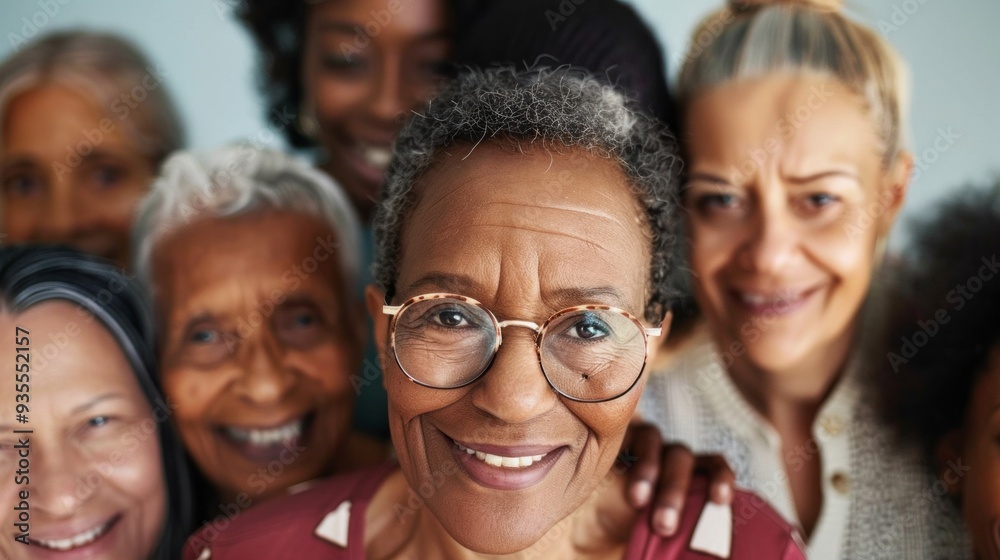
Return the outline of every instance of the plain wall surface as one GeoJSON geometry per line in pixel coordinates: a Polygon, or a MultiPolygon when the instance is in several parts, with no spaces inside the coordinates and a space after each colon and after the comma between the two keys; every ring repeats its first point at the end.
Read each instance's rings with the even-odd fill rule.
{"type": "MultiPolygon", "coordinates": [[[[912,72],[912,90],[910,140],[919,166],[902,218],[919,214],[952,189],[968,181],[984,181],[1000,168],[997,152],[1000,117],[996,99],[1000,86],[1000,3],[996,0],[861,0],[848,3],[847,14],[878,29],[900,51],[912,72]]],[[[0,57],[6,57],[21,44],[42,33],[75,26],[118,32],[135,41],[154,63],[179,107],[187,129],[189,147],[204,148],[248,138],[266,145],[282,146],[281,135],[267,124],[257,85],[255,56],[250,38],[230,13],[239,0],[0,0],[0,57]]],[[[671,79],[679,67],[690,34],[699,19],[722,3],[672,0],[633,0],[665,46],[671,79]]]]}

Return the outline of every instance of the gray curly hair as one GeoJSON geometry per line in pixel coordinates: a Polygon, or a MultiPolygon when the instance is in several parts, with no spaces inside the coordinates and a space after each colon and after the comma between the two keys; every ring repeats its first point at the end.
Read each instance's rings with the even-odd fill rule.
{"type": "Polygon", "coordinates": [[[648,218],[653,247],[648,279],[650,296],[644,317],[651,322],[661,321],[674,296],[670,272],[675,251],[676,195],[681,165],[674,140],[660,124],[628,108],[626,99],[612,88],[571,68],[520,71],[505,68],[467,71],[453,81],[426,109],[409,120],[397,139],[382,198],[374,219],[375,247],[374,275],[376,284],[389,298],[394,294],[402,248],[401,233],[405,220],[416,204],[415,184],[435,163],[438,152],[454,145],[478,145],[481,141],[537,144],[546,149],[581,148],[598,157],[612,158],[619,163],[648,218]]]}

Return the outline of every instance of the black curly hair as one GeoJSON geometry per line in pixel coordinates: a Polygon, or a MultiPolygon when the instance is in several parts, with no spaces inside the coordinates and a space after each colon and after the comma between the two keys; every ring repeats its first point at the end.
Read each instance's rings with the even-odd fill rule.
{"type": "Polygon", "coordinates": [[[887,400],[889,418],[899,423],[903,435],[919,441],[930,460],[938,443],[951,431],[961,428],[974,386],[987,365],[991,351],[1000,345],[1000,206],[1000,176],[989,186],[965,187],[929,217],[913,223],[912,248],[908,250],[886,354],[887,400]]]}

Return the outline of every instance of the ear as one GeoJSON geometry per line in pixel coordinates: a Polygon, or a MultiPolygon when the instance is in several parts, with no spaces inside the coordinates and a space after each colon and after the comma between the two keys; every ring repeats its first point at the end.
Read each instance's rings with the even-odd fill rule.
{"type": "Polygon", "coordinates": [[[940,480],[946,484],[950,496],[960,498],[962,494],[964,477],[955,475],[952,471],[953,465],[961,464],[961,452],[963,445],[963,438],[961,430],[955,429],[944,435],[939,441],[934,450],[934,466],[940,480]]]}
{"type": "Polygon", "coordinates": [[[907,195],[914,165],[914,159],[911,153],[905,150],[900,152],[893,162],[886,171],[879,195],[879,201],[883,209],[879,224],[878,238],[882,239],[888,234],[894,224],[899,211],[902,207],[907,195]]]}
{"type": "Polygon", "coordinates": [[[672,322],[672,311],[667,311],[661,324],[661,336],[651,336],[647,337],[647,364],[653,363],[661,347],[662,347],[669,335],[672,322]]]}
{"type": "Polygon", "coordinates": [[[385,303],[385,298],[384,293],[373,284],[369,284],[366,288],[365,293],[365,298],[368,312],[372,319],[373,323],[373,334],[380,362],[387,346],[390,316],[384,314],[382,308],[385,303]]]}

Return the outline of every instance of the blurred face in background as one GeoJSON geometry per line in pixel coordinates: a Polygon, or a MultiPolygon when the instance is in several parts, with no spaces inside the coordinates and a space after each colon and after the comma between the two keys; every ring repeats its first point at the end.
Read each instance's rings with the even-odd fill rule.
{"type": "Polygon", "coordinates": [[[154,293],[161,333],[161,375],[185,448],[225,500],[245,492],[252,501],[281,493],[290,486],[333,472],[350,428],[355,394],[350,377],[359,370],[362,337],[361,322],[348,304],[333,232],[320,218],[295,212],[262,211],[230,218],[207,217],[187,224],[156,243],[153,256],[154,293]]]}
{"type": "Polygon", "coordinates": [[[154,171],[153,163],[138,151],[118,119],[80,92],[62,85],[49,84],[21,93],[9,101],[3,111],[2,134],[0,138],[0,179],[2,186],[2,225],[5,243],[66,243],[83,251],[110,259],[120,266],[126,266],[129,258],[129,230],[136,205],[147,190],[154,171]]]}
{"type": "MultiPolygon", "coordinates": [[[[156,418],[121,348],[100,323],[69,302],[45,302],[16,315],[0,312],[0,327],[11,334],[11,342],[0,346],[0,356],[9,365],[29,363],[30,404],[29,424],[15,426],[34,430],[27,436],[13,434],[8,425],[0,433],[0,499],[5,506],[0,556],[12,559],[98,558],[149,559],[160,538],[166,518],[167,500],[156,418]],[[30,527],[28,547],[15,541],[19,491],[29,491],[30,527]],[[30,438],[30,480],[26,486],[16,482],[19,437],[30,438]],[[17,327],[28,330],[29,362],[15,349],[14,334],[17,327]]],[[[5,382],[0,389],[2,425],[15,420],[15,384],[5,382]]]]}
{"type": "Polygon", "coordinates": [[[883,148],[864,102],[834,80],[821,77],[775,76],[721,85],[698,95],[690,104],[686,119],[690,176],[683,199],[688,213],[692,267],[698,300],[721,348],[743,355],[756,368],[772,372],[801,372],[802,364],[850,345],[855,319],[871,284],[879,239],[886,234],[904,198],[910,159],[904,154],[888,167],[883,164],[883,148]]]}
{"type": "Polygon", "coordinates": [[[310,9],[307,19],[303,66],[305,105],[311,108],[318,124],[317,139],[329,157],[325,168],[347,191],[364,217],[370,212],[380,191],[384,172],[390,160],[392,144],[407,114],[425,104],[436,91],[441,81],[443,65],[449,57],[450,33],[445,3],[441,0],[337,0],[318,3],[310,9]]]}
{"type": "Polygon", "coordinates": [[[1000,560],[1000,343],[996,343],[984,370],[979,376],[973,387],[960,440],[960,455],[942,466],[941,478],[950,484],[958,478],[958,486],[961,490],[961,505],[964,518],[973,538],[976,559],[984,560],[1000,560]],[[965,468],[955,468],[956,464],[965,468]]]}

